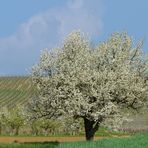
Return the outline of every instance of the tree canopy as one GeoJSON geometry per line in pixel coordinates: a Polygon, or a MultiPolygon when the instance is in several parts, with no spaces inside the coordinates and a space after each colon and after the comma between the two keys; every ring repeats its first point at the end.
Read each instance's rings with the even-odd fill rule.
{"type": "Polygon", "coordinates": [[[86,137],[87,140],[92,140],[95,133],[98,129],[100,124],[107,118],[121,113],[123,108],[137,110],[147,103],[148,97],[148,83],[147,79],[148,73],[148,62],[143,53],[142,52],[142,42],[139,42],[135,47],[131,37],[129,37],[127,33],[115,33],[110,36],[108,40],[95,47],[93,47],[87,37],[82,32],[72,32],[65,40],[63,44],[60,48],[51,51],[45,50],[41,53],[40,61],[32,69],[32,74],[33,82],[37,90],[37,95],[30,104],[30,109],[33,113],[33,117],[37,118],[44,117],[49,118],[63,116],[61,117],[68,116],[76,118],[83,118],[85,127],[86,137]]]}

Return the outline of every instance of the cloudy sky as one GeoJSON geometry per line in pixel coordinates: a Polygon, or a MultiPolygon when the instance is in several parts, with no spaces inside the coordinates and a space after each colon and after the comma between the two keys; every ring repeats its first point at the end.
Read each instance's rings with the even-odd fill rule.
{"type": "Polygon", "coordinates": [[[28,74],[28,69],[32,67],[32,65],[36,63],[39,58],[40,53],[42,49],[46,48],[50,49],[55,47],[61,44],[65,36],[71,32],[71,31],[80,29],[82,31],[86,33],[91,37],[91,41],[95,43],[106,40],[111,33],[118,31],[126,31],[136,40],[143,38],[144,42],[143,50],[148,54],[148,28],[147,30],[148,22],[148,0],[81,0],[0,0],[0,75],[23,75],[28,74]]]}

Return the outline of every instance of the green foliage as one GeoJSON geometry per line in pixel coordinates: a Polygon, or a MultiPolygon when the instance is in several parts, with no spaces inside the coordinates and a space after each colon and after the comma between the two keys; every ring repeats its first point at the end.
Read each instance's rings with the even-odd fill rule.
{"type": "Polygon", "coordinates": [[[2,116],[3,120],[4,121],[2,121],[4,125],[10,128],[10,134],[18,135],[19,133],[20,126],[21,128],[25,123],[25,119],[26,121],[25,115],[23,111],[23,108],[17,107],[14,108],[10,110],[4,109],[2,116]]]}
{"type": "Polygon", "coordinates": [[[62,122],[63,133],[65,133],[67,135],[78,135],[82,134],[82,131],[84,136],[84,129],[83,124],[84,124],[82,119],[76,119],[68,117],[66,118],[65,118],[61,120],[62,122]]]}
{"type": "Polygon", "coordinates": [[[29,124],[31,124],[32,134],[35,135],[43,135],[45,136],[50,135],[54,135],[58,132],[56,131],[61,128],[61,124],[59,120],[54,120],[50,119],[40,118],[41,119],[37,119],[30,121],[29,120],[29,124]]]}

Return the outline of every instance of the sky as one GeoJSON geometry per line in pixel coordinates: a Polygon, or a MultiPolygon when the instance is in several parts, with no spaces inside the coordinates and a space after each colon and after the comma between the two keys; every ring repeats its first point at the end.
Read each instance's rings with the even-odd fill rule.
{"type": "Polygon", "coordinates": [[[71,32],[76,30],[80,30],[90,36],[92,43],[98,43],[107,39],[112,33],[117,32],[121,32],[126,31],[129,35],[133,37],[135,43],[142,38],[144,41],[143,49],[145,53],[148,53],[148,28],[147,30],[148,22],[148,0],[0,0],[0,75],[2,76],[9,75],[7,76],[16,75],[25,75],[30,73],[30,70],[33,65],[36,64],[39,59],[40,54],[42,50],[46,48],[51,49],[61,45],[65,37],[71,32]]]}

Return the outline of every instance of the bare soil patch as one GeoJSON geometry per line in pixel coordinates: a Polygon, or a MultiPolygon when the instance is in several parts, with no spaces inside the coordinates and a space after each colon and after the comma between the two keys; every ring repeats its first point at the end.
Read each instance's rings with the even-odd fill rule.
{"type": "MultiPolygon", "coordinates": [[[[85,141],[85,139],[86,141],[85,136],[77,136],[69,137],[71,136],[67,137],[69,136],[61,137],[11,137],[3,136],[5,137],[0,137],[0,143],[13,143],[11,142],[26,143],[41,142],[70,142],[81,141],[85,141]]],[[[113,138],[127,138],[131,136],[128,135],[119,135],[121,136],[116,135],[112,135],[112,139],[113,138]]],[[[97,136],[93,139],[96,140],[94,141],[104,139],[111,138],[111,137],[105,137],[97,136]]]]}
{"type": "MultiPolygon", "coordinates": [[[[31,142],[56,142],[54,141],[61,142],[68,142],[81,141],[85,141],[85,137],[0,137],[0,143],[11,143],[13,142],[24,143],[28,142],[26,143],[31,142]]],[[[99,140],[104,138],[106,137],[95,137],[94,140],[99,140]]]]}

